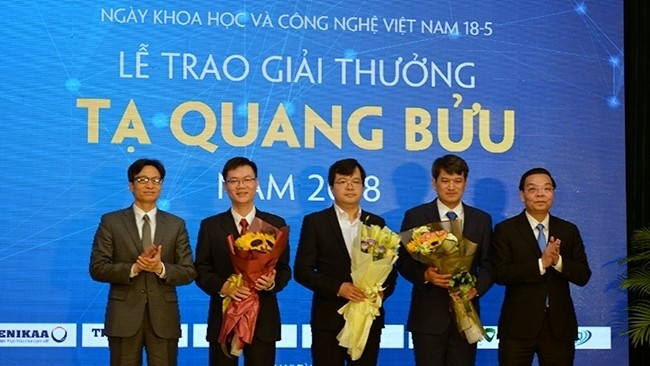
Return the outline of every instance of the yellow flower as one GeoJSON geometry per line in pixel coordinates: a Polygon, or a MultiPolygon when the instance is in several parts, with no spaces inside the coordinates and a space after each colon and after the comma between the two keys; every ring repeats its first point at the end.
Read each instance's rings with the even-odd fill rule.
{"type": "Polygon", "coordinates": [[[270,252],[273,248],[275,244],[275,237],[274,235],[261,232],[249,232],[236,239],[235,243],[235,247],[240,250],[249,251],[256,251],[266,253],[270,252]]]}
{"type": "Polygon", "coordinates": [[[453,234],[444,230],[431,231],[429,227],[425,225],[417,228],[412,231],[412,240],[407,243],[406,248],[412,253],[421,253],[425,255],[437,252],[442,253],[452,253],[458,250],[458,238],[453,234]]]}

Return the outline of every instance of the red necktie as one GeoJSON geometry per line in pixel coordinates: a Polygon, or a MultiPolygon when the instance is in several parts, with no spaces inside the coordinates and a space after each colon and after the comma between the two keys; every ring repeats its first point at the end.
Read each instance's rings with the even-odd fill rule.
{"type": "Polygon", "coordinates": [[[240,220],[241,232],[240,234],[243,235],[247,233],[247,229],[249,224],[245,218],[243,218],[240,220]]]}

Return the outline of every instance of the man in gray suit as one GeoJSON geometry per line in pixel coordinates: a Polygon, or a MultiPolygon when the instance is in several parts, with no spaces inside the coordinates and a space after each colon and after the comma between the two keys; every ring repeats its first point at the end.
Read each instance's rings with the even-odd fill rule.
{"type": "Polygon", "coordinates": [[[175,286],[189,284],[197,277],[192,261],[192,253],[184,221],[178,217],[158,209],[156,204],[161,192],[165,173],[164,167],[159,160],[141,159],[134,162],[128,169],[129,190],[134,194],[134,204],[130,207],[103,215],[94,238],[90,262],[90,275],[96,281],[110,283],[105,319],[105,334],[109,337],[110,365],[141,365],[143,346],[147,354],[147,364],[151,366],[177,365],[178,341],[181,335],[179,306],[175,286]]]}

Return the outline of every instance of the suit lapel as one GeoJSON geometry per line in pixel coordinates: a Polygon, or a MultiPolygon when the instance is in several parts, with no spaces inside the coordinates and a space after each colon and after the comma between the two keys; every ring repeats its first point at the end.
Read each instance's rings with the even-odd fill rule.
{"type": "Polygon", "coordinates": [[[142,253],[143,249],[142,247],[141,240],[136,222],[135,213],[134,215],[133,206],[123,210],[123,214],[124,214],[122,218],[127,232],[130,237],[133,244],[133,248],[136,253],[142,253]]]}
{"type": "Polygon", "coordinates": [[[436,222],[440,222],[441,220],[438,210],[437,205],[437,199],[427,205],[426,208],[425,215],[427,219],[427,224],[429,223],[436,222]]]}
{"type": "Polygon", "coordinates": [[[167,216],[164,211],[158,210],[157,209],[156,220],[156,229],[154,235],[152,239],[152,244],[157,245],[161,244],[161,239],[164,237],[166,225],[167,216]]]}
{"type": "Polygon", "coordinates": [[[524,210],[518,217],[517,215],[516,226],[520,233],[523,238],[525,238],[525,242],[526,246],[538,256],[542,255],[541,254],[541,249],[538,244],[535,234],[532,230],[530,224],[524,210]]]}
{"type": "Polygon", "coordinates": [[[232,234],[236,239],[239,235],[239,231],[234,221],[234,217],[233,217],[231,212],[228,210],[219,215],[220,220],[219,224],[222,230],[228,235],[232,234]]]}
{"type": "Polygon", "coordinates": [[[345,243],[336,212],[333,205],[326,213],[326,224],[329,230],[333,234],[332,236],[336,246],[345,254],[345,258],[350,262],[350,254],[345,243]]]}

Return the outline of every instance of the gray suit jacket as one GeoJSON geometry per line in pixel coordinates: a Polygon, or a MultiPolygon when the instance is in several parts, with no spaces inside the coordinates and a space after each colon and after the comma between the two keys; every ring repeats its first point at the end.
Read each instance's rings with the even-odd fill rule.
{"type": "Polygon", "coordinates": [[[143,272],[131,279],[130,275],[132,266],[139,254],[143,251],[133,208],[124,209],[103,215],[94,238],[90,262],[90,276],[97,281],[110,283],[105,320],[105,332],[106,336],[127,337],[134,335],[143,323],[145,313],[148,309],[154,331],[161,338],[177,338],[181,337],[179,305],[175,286],[191,283],[197,275],[192,262],[192,253],[185,224],[181,218],[160,210],[156,213],[156,229],[153,239],[153,244],[162,245],[163,250],[161,259],[165,266],[166,278],[161,280],[155,273],[143,272]]]}

